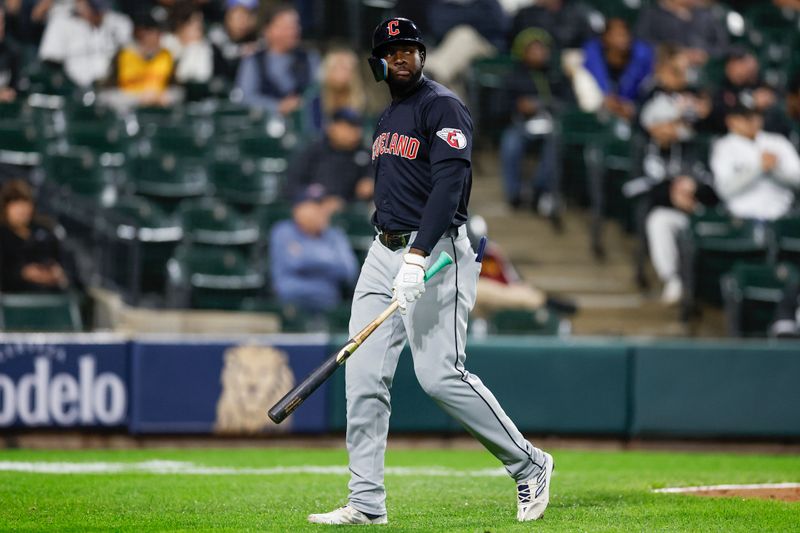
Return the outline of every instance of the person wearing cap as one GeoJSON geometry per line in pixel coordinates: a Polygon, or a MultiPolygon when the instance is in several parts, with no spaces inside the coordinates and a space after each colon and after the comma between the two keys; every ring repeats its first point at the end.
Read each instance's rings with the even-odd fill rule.
{"type": "Polygon", "coordinates": [[[468,109],[453,91],[422,75],[427,49],[418,26],[407,18],[395,17],[382,21],[373,32],[371,56],[367,58],[376,82],[386,82],[392,101],[378,119],[373,138],[372,157],[375,179],[373,224],[377,233],[366,256],[353,294],[349,330],[352,337],[383,313],[395,310],[362,343],[357,355],[347,360],[345,379],[347,422],[346,438],[350,476],[347,503],[333,511],[309,514],[308,522],[331,525],[388,523],[384,461],[391,409],[391,385],[403,346],[409,344],[417,380],[424,392],[491,452],[516,484],[518,521],[541,519],[548,505],[554,461],[552,456],[527,441],[486,385],[466,367],[467,317],[475,302],[482,255],[471,247],[466,227],[472,179],[473,122],[468,109]],[[427,274],[444,251],[450,256],[452,264],[425,280],[427,274]]]}
{"type": "Polygon", "coordinates": [[[209,30],[208,38],[216,50],[214,71],[233,85],[235,81],[240,62],[242,58],[253,53],[257,50],[257,18],[256,11],[259,5],[258,0],[226,0],[224,16],[222,24],[213,24],[209,30]]]}
{"type": "Polygon", "coordinates": [[[532,147],[539,153],[538,161],[532,180],[532,208],[559,225],[559,211],[557,199],[558,187],[561,172],[554,123],[560,109],[573,100],[570,84],[551,63],[551,53],[552,39],[549,33],[540,28],[528,28],[517,35],[512,47],[512,53],[516,59],[515,66],[506,83],[512,115],[512,122],[502,135],[500,153],[506,199],[511,207],[517,208],[521,205],[523,196],[522,169],[526,155],[532,147]]]}
{"type": "Polygon", "coordinates": [[[74,13],[67,17],[55,17],[48,22],[39,50],[40,60],[61,65],[69,78],[77,85],[85,88],[107,78],[111,61],[119,49],[130,41],[132,34],[132,23],[126,16],[111,10],[109,0],[76,0],[74,13]]]}
{"type": "Polygon", "coordinates": [[[304,48],[300,43],[301,31],[298,12],[291,5],[281,4],[267,11],[262,28],[264,47],[252,55],[243,59],[237,72],[236,88],[240,91],[243,103],[286,116],[298,110],[302,104],[302,95],[314,82],[319,63],[318,52],[304,48]]]}
{"type": "Polygon", "coordinates": [[[280,221],[271,229],[269,255],[273,288],[280,302],[304,312],[319,314],[332,310],[341,304],[343,293],[351,289],[356,279],[358,268],[354,253],[345,234],[341,229],[329,226],[333,211],[328,192],[319,184],[312,184],[299,190],[295,196],[291,220],[280,221]]]}
{"type": "Polygon", "coordinates": [[[763,131],[764,120],[762,114],[748,101],[742,101],[728,110],[726,118],[728,133],[714,143],[711,156],[711,167],[714,177],[715,188],[731,214],[737,218],[764,220],[774,220],[787,214],[792,208],[797,190],[800,189],[800,157],[788,139],[782,135],[763,131]]]}
{"type": "Polygon", "coordinates": [[[111,104],[119,107],[126,108],[131,105],[152,106],[167,106],[179,100],[179,92],[172,87],[175,67],[175,62],[171,53],[161,46],[162,24],[149,12],[138,14],[134,21],[134,41],[121,49],[112,62],[109,82],[118,89],[113,98],[106,94],[111,104]]]}
{"type": "Polygon", "coordinates": [[[370,155],[363,145],[363,120],[360,114],[350,108],[343,108],[335,112],[325,128],[324,136],[298,152],[293,158],[287,170],[288,186],[292,191],[316,183],[324,186],[330,195],[338,199],[341,204],[357,201],[366,201],[372,198],[374,184],[370,163],[370,155]]]}
{"type": "MultiPolygon", "coordinates": [[[[640,115],[640,123],[646,134],[644,142],[636,145],[633,169],[634,179],[623,185],[623,192],[638,203],[636,211],[637,227],[643,250],[645,241],[654,268],[662,284],[661,302],[666,305],[674,305],[680,302],[683,294],[683,286],[679,275],[678,237],[689,225],[689,216],[699,209],[716,205],[718,199],[711,186],[712,180],[707,164],[698,144],[693,142],[694,134],[691,123],[686,120],[685,112],[680,99],[666,93],[658,93],[645,104],[640,115]]],[[[639,260],[644,259],[640,252],[639,260]]],[[[641,260],[637,267],[643,266],[641,260]]]]}

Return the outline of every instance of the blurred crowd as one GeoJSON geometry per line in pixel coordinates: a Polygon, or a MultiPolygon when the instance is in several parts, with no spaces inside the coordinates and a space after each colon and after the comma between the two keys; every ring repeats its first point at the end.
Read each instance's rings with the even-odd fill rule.
{"type": "MultiPolygon", "coordinates": [[[[63,73],[76,88],[96,94],[96,102],[123,114],[139,108],[170,108],[203,98],[219,98],[255,108],[296,125],[300,140],[289,160],[281,197],[292,206],[292,220],[274,228],[271,256],[273,278],[300,281],[274,284],[280,299],[313,311],[330,310],[346,297],[356,275],[342,235],[330,230],[330,219],[355,205],[368,205],[373,187],[366,143],[371,135],[370,118],[385,101],[363,77],[370,30],[360,31],[358,46],[326,27],[325,20],[354,19],[369,27],[388,14],[406,16],[419,22],[428,44],[425,73],[455,90],[468,100],[477,119],[477,133],[489,140],[492,134],[486,108],[493,107],[499,128],[496,136],[504,195],[512,209],[531,208],[559,227],[568,191],[563,120],[568,116],[592,116],[604,123],[631,152],[623,194],[641,213],[640,235],[663,286],[663,302],[677,303],[685,292],[679,272],[678,239],[695,212],[723,206],[731,216],[770,221],[792,214],[800,181],[800,69],[792,57],[798,43],[800,2],[793,0],[749,2],[702,0],[443,0],[390,2],[379,12],[351,2],[239,0],[7,0],[0,2],[0,101],[11,102],[26,92],[24,68],[34,62],[63,73]],[[502,65],[500,82],[495,84],[491,106],[481,101],[475,65],[502,65]],[[756,14],[764,20],[759,32],[747,32],[756,14]],[[795,33],[778,30],[783,20],[795,33]]],[[[64,273],[50,269],[49,286],[64,287],[64,273]]]]}

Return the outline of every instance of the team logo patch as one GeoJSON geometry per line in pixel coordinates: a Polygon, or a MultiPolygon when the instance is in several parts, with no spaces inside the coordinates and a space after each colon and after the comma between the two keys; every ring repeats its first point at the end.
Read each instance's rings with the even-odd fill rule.
{"type": "Polygon", "coordinates": [[[460,150],[465,148],[467,144],[467,140],[465,135],[460,129],[448,128],[444,128],[436,132],[437,136],[446,142],[452,147],[460,150]]]}

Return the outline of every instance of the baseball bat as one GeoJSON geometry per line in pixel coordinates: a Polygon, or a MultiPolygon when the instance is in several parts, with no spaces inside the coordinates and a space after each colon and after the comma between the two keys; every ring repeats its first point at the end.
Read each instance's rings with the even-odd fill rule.
{"type": "MultiPolygon", "coordinates": [[[[278,425],[294,411],[351,356],[358,348],[400,305],[394,300],[383,312],[360,331],[345,343],[345,345],[327,359],[317,368],[273,406],[268,411],[269,418],[278,425]]],[[[437,259],[426,272],[425,277],[426,282],[446,266],[453,262],[452,256],[442,251],[437,259]]]]}

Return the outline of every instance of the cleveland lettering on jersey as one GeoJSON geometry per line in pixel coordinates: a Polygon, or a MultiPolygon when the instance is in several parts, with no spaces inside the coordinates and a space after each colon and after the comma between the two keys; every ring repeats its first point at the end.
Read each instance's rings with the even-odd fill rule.
{"type": "Polygon", "coordinates": [[[372,150],[372,161],[385,154],[399,156],[411,160],[416,159],[420,145],[420,141],[416,138],[394,133],[385,132],[378,135],[373,143],[372,150]]]}

